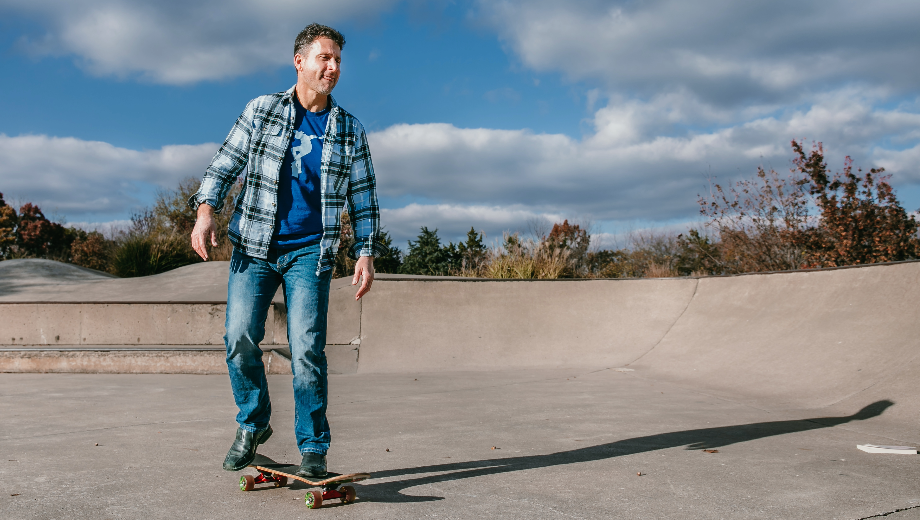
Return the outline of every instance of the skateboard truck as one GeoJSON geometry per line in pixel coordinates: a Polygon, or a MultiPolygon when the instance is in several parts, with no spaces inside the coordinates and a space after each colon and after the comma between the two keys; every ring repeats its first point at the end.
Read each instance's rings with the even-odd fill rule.
{"type": "MultiPolygon", "coordinates": [[[[286,485],[288,480],[286,476],[269,473],[260,471],[258,475],[254,477],[249,477],[253,480],[253,485],[258,484],[274,483],[274,487],[282,487],[286,485]]],[[[247,491],[252,489],[246,489],[246,485],[248,480],[245,476],[241,478],[241,490],[247,491]]]]}
{"type": "Polygon", "coordinates": [[[305,503],[307,507],[313,509],[321,507],[324,501],[335,499],[340,499],[343,504],[353,503],[356,498],[356,492],[354,487],[350,486],[343,486],[338,490],[338,484],[333,484],[328,486],[323,486],[322,491],[308,491],[305,496],[305,503]]]}

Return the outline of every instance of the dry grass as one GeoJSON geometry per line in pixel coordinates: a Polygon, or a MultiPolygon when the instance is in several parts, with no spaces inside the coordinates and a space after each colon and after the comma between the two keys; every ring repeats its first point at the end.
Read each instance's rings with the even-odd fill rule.
{"type": "Polygon", "coordinates": [[[560,278],[568,265],[569,251],[565,249],[552,249],[544,243],[531,239],[521,239],[514,235],[505,235],[504,246],[491,248],[478,265],[470,266],[464,265],[458,274],[462,276],[502,279],[553,279],[560,278]]]}
{"type": "Polygon", "coordinates": [[[218,246],[210,248],[208,253],[210,261],[230,261],[233,250],[233,246],[229,239],[226,236],[218,242],[218,246]]]}
{"type": "Polygon", "coordinates": [[[677,272],[668,265],[663,263],[662,264],[656,263],[650,263],[645,272],[645,278],[666,278],[679,276],[677,272]]]}

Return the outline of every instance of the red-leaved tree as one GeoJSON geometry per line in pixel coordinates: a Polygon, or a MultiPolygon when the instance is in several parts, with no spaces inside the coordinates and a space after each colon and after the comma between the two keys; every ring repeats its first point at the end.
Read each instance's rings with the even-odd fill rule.
{"type": "Polygon", "coordinates": [[[905,260],[920,257],[920,241],[917,236],[918,223],[900,204],[883,168],[874,168],[865,173],[858,167],[854,173],[852,158],[846,156],[843,171],[829,175],[821,143],[817,143],[808,154],[800,142],[792,141],[792,147],[796,155],[794,161],[797,171],[805,175],[803,180],[821,213],[818,225],[799,235],[799,243],[805,248],[803,267],[829,267],[905,260]]]}

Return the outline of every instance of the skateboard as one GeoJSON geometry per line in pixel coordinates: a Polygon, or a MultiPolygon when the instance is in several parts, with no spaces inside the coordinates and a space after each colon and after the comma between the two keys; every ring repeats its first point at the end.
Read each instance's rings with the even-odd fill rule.
{"type": "Polygon", "coordinates": [[[300,481],[311,487],[320,487],[323,491],[309,490],[304,497],[307,508],[313,509],[321,507],[324,501],[335,499],[340,499],[343,504],[353,503],[357,497],[355,488],[351,486],[342,486],[342,484],[358,482],[370,478],[370,474],[364,473],[341,474],[329,472],[326,478],[319,480],[312,480],[296,475],[300,465],[281,464],[265,456],[257,454],[254,460],[249,466],[259,471],[258,476],[244,475],[240,478],[240,489],[244,491],[252,491],[257,484],[265,484],[270,483],[277,487],[286,486],[289,478],[300,481]]]}

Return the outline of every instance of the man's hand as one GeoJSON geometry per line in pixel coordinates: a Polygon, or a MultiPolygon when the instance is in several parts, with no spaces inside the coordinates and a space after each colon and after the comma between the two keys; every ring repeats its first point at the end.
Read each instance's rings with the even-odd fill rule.
{"type": "Polygon", "coordinates": [[[216,224],[213,216],[214,212],[214,208],[207,204],[203,203],[198,206],[196,223],[191,235],[191,243],[194,250],[206,261],[208,260],[207,246],[210,238],[210,244],[213,248],[217,246],[216,233],[216,224]]]}
{"type": "Polygon", "coordinates": [[[362,256],[357,261],[355,267],[355,272],[352,284],[353,286],[358,284],[359,280],[364,279],[356,295],[356,300],[358,300],[370,290],[373,282],[374,276],[373,257],[367,256],[362,256]]]}

